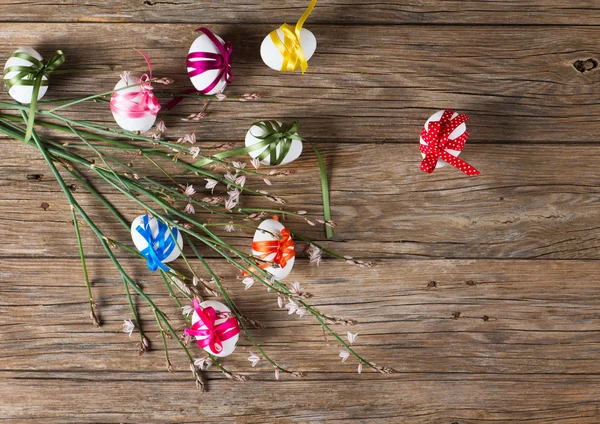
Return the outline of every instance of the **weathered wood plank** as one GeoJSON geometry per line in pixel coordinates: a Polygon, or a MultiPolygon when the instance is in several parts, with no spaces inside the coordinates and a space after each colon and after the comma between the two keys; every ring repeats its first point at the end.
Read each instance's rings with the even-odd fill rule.
{"type": "MultiPolygon", "coordinates": [[[[600,155],[599,146],[569,146],[567,155],[565,145],[485,145],[472,142],[461,156],[482,170],[482,176],[470,178],[453,169],[445,168],[428,175],[419,170],[420,157],[416,145],[379,145],[357,144],[319,145],[329,166],[334,220],[338,223],[333,240],[324,244],[339,252],[363,258],[402,257],[591,259],[600,257],[597,240],[600,236],[594,212],[598,196],[597,182],[600,178],[598,167],[581,165],[581,157],[600,155]]],[[[69,209],[58,187],[35,149],[4,139],[0,144],[0,189],[4,190],[0,202],[0,234],[4,235],[0,255],[54,256],[61,255],[77,256],[77,249],[69,209]],[[49,204],[48,211],[41,208],[43,201],[49,204]],[[33,244],[30,233],[38,235],[33,244]]],[[[307,210],[317,218],[321,213],[317,166],[309,151],[305,156],[286,169],[296,169],[296,175],[271,179],[274,187],[268,187],[259,179],[250,177],[248,185],[280,195],[289,202],[288,210],[307,210]]],[[[128,242],[130,236],[91,197],[76,191],[77,196],[109,236],[128,242]]],[[[125,200],[110,187],[98,185],[130,220],[144,212],[133,202],[125,200]]],[[[321,226],[312,227],[302,221],[289,220],[289,227],[323,242],[324,236],[321,226]]],[[[248,250],[250,233],[245,230],[230,234],[219,232],[241,249],[248,250]]],[[[101,247],[90,232],[84,230],[84,242],[89,255],[102,255],[101,247]]],[[[242,196],[242,206],[275,207],[274,203],[242,196]]],[[[201,199],[206,193],[202,177],[182,177],[182,181],[196,184],[201,199]]],[[[156,175],[152,170],[139,163],[141,167],[156,175]]]]}
{"type": "MultiPolygon", "coordinates": [[[[590,261],[533,261],[397,260],[383,261],[378,268],[360,271],[328,260],[322,269],[299,264],[304,269],[303,286],[316,296],[311,301],[327,312],[359,319],[357,349],[376,362],[396,367],[400,373],[386,376],[370,373],[354,376],[354,365],[338,363],[335,343],[322,343],[320,329],[307,318],[290,318],[276,308],[275,299],[257,286],[245,292],[228,267],[214,263],[244,311],[268,326],[256,335],[265,348],[286,365],[309,371],[306,379],[274,381],[269,367],[262,363],[253,370],[246,360],[248,342],[242,341],[237,352],[226,360],[226,364],[252,378],[248,383],[233,383],[212,372],[208,373],[210,392],[202,396],[193,390],[183,357],[172,347],[176,371],[166,373],[161,352],[152,350],[139,359],[132,339],[120,332],[120,320],[130,316],[120,281],[107,260],[92,260],[90,264],[97,303],[105,325],[99,331],[87,323],[87,302],[77,260],[63,258],[31,260],[9,259],[3,261],[0,303],[0,390],[2,419],[45,418],[49,421],[161,421],[230,420],[243,423],[267,419],[283,422],[317,422],[345,420],[356,422],[460,422],[477,423],[492,419],[504,422],[587,423],[598,419],[598,383],[600,348],[596,322],[600,299],[597,295],[597,265],[590,261]],[[23,408],[23,393],[28,393],[28,408],[23,408]],[[273,392],[286,393],[273,402],[273,392]],[[224,392],[231,401],[223,402],[224,392]]],[[[182,323],[156,276],[149,277],[140,264],[128,267],[176,323],[182,323]]],[[[153,329],[149,311],[141,306],[148,329],[153,329]]]]}
{"type": "MultiPolygon", "coordinates": [[[[444,36],[426,26],[395,27],[385,26],[319,26],[314,29],[321,44],[305,76],[277,73],[270,70],[259,60],[259,45],[270,26],[219,25],[212,28],[234,43],[233,68],[237,80],[226,92],[233,99],[247,92],[261,92],[266,97],[254,103],[224,102],[211,105],[208,118],[199,123],[183,123],[180,119],[200,110],[201,102],[188,100],[164,118],[178,135],[194,129],[202,140],[242,139],[253,121],[268,118],[301,119],[304,136],[314,141],[383,142],[414,143],[425,120],[435,110],[446,107],[457,109],[470,115],[469,127],[474,141],[497,142],[595,142],[600,108],[596,100],[600,95],[597,70],[581,73],[572,64],[578,60],[597,59],[597,46],[600,41],[600,28],[558,27],[550,31],[544,27],[516,27],[451,26],[443,29],[444,36]]],[[[76,96],[109,90],[114,86],[121,71],[143,72],[144,62],[132,47],[146,51],[152,57],[156,76],[172,76],[178,82],[167,90],[172,94],[190,86],[183,65],[190,42],[195,38],[193,25],[43,24],[30,32],[27,24],[4,24],[0,30],[0,57],[6,57],[19,45],[32,45],[44,52],[62,48],[69,58],[67,67],[99,67],[98,71],[55,76],[47,99],[76,96]]],[[[106,103],[76,106],[67,116],[99,122],[113,122],[106,103]]]]}
{"type": "MultiPolygon", "coordinates": [[[[595,0],[526,0],[520,1],[452,0],[443,2],[431,0],[411,0],[400,3],[394,0],[382,0],[375,3],[371,2],[335,0],[320,0],[308,23],[353,23],[422,24],[520,24],[524,25],[547,24],[595,25],[600,17],[600,8],[595,0]]],[[[284,22],[293,23],[299,18],[309,1],[300,2],[288,0],[275,1],[241,0],[233,2],[209,2],[197,0],[176,1],[148,0],[131,1],[125,0],[98,0],[82,2],[75,0],[46,0],[29,3],[13,0],[5,0],[2,21],[85,22],[139,22],[190,23],[196,25],[211,23],[267,23],[279,25],[284,22]]]]}

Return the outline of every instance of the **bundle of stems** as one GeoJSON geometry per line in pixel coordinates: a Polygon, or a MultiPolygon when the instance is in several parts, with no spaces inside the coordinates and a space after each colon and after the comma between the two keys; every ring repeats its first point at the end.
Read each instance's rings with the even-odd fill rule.
{"type": "MultiPolygon", "coordinates": [[[[87,268],[79,223],[87,225],[97,238],[122,279],[135,326],[139,332],[140,355],[150,347],[131,294],[136,293],[146,302],[153,314],[162,339],[168,369],[172,370],[167,339],[174,339],[187,356],[197,386],[204,390],[205,385],[202,370],[212,363],[229,378],[242,381],[248,378],[229,369],[209,352],[207,358],[195,359],[188,345],[189,338],[178,333],[168,317],[144,291],[141,285],[127,273],[112,249],[118,247],[145,261],[144,256],[124,242],[107,237],[74,196],[58,167],[62,169],[103,205],[104,209],[129,231],[130,224],[104,194],[97,190],[90,179],[95,178],[104,183],[148,213],[181,232],[192,255],[181,254],[186,271],[158,271],[170,295],[183,313],[193,299],[201,297],[201,289],[213,296],[220,296],[237,318],[242,332],[257,351],[274,369],[278,379],[280,372],[299,377],[304,373],[282,367],[262,348],[250,330],[257,324],[245,316],[235,303],[222,281],[201,254],[199,246],[210,248],[218,256],[252,280],[265,286],[270,294],[276,296],[281,308],[284,301],[289,313],[310,314],[340,345],[346,357],[354,356],[361,370],[363,365],[382,373],[393,372],[391,368],[379,366],[364,359],[352,346],[352,342],[333,329],[335,324],[352,324],[353,320],[346,320],[326,315],[307,302],[308,295],[294,286],[279,281],[259,266],[264,262],[238,249],[218,235],[211,227],[226,226],[256,229],[251,223],[267,215],[280,214],[312,222],[303,211],[288,211],[283,209],[284,200],[265,191],[245,186],[245,181],[215,172],[217,166],[237,175],[257,175],[263,178],[273,174],[246,168],[239,163],[201,155],[195,146],[188,147],[184,143],[164,140],[156,134],[149,136],[65,117],[57,111],[85,101],[104,99],[109,92],[66,101],[50,110],[37,109],[31,139],[26,139],[29,107],[16,103],[0,103],[0,107],[12,113],[0,113],[0,132],[38,149],[63,192],[70,206],[85,280],[89,296],[90,317],[96,326],[100,325],[87,268]],[[197,199],[187,185],[180,184],[166,169],[165,162],[176,164],[179,170],[193,173],[207,180],[251,196],[258,196],[275,203],[276,207],[258,208],[245,208],[236,203],[232,205],[218,196],[197,199]],[[134,165],[131,155],[141,158],[158,171],[160,178],[154,178],[134,165]],[[196,208],[215,216],[224,218],[224,223],[202,222],[193,216],[196,208]],[[63,144],[51,136],[39,133],[38,128],[47,128],[49,133],[63,132],[76,139],[63,144]],[[184,159],[209,158],[210,166],[197,167],[184,159]],[[203,279],[191,263],[192,258],[200,264],[210,279],[203,279]],[[182,210],[175,205],[183,203],[190,205],[192,212],[182,210]]],[[[313,250],[365,268],[371,264],[337,254],[318,245],[302,234],[291,232],[294,237],[310,244],[313,250]]],[[[182,314],[189,326],[189,316],[182,314]]],[[[40,102],[40,106],[50,102],[40,102]]]]}

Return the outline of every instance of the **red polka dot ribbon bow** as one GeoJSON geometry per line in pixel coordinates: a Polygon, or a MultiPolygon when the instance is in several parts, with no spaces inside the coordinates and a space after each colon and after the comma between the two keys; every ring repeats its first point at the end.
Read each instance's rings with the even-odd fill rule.
{"type": "Polygon", "coordinates": [[[460,114],[454,117],[455,111],[445,109],[439,121],[429,121],[421,132],[421,137],[425,144],[420,143],[420,150],[425,156],[419,168],[428,173],[432,173],[435,169],[439,158],[470,176],[480,175],[479,171],[461,159],[448,152],[447,149],[458,151],[462,151],[469,134],[467,130],[457,137],[453,139],[449,138],[452,134],[460,125],[469,120],[468,116],[464,114],[460,114]]]}
{"type": "MultiPolygon", "coordinates": [[[[281,239],[277,240],[263,241],[256,241],[252,243],[252,249],[261,254],[258,259],[266,260],[266,258],[275,253],[274,258],[270,260],[284,269],[287,264],[288,260],[295,257],[295,252],[294,243],[291,237],[291,233],[288,229],[284,228],[280,232],[281,239]]],[[[267,263],[262,263],[259,268],[267,268],[271,265],[267,263]]]]}
{"type": "Polygon", "coordinates": [[[185,334],[198,337],[197,342],[201,348],[209,347],[212,352],[218,354],[223,350],[223,341],[227,340],[240,333],[239,325],[235,317],[227,317],[215,311],[213,307],[202,308],[196,299],[194,299],[192,305],[200,320],[193,324],[191,329],[186,328],[184,331],[185,334]],[[222,323],[215,324],[217,320],[223,319],[226,318],[222,323]]]}

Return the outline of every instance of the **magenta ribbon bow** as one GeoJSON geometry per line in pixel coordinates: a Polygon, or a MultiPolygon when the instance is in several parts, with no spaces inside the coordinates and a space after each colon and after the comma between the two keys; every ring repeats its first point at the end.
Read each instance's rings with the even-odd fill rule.
{"type": "MultiPolygon", "coordinates": [[[[227,84],[231,84],[234,80],[231,67],[231,61],[232,45],[230,41],[226,41],[224,46],[209,29],[201,27],[196,30],[205,34],[213,44],[219,53],[205,52],[193,52],[188,54],[186,61],[186,67],[193,68],[187,72],[190,78],[211,70],[218,70],[219,72],[213,81],[205,88],[201,90],[189,89],[183,91],[183,94],[198,93],[205,94],[210,92],[221,80],[224,76],[227,84]]],[[[166,106],[169,110],[178,104],[184,97],[177,97],[172,100],[166,106]]]]}
{"type": "Polygon", "coordinates": [[[223,317],[222,314],[217,313],[213,307],[207,307],[203,309],[200,305],[196,298],[192,303],[193,308],[200,318],[197,322],[193,324],[191,329],[186,328],[184,331],[186,335],[201,337],[196,341],[201,348],[209,347],[212,352],[216,354],[220,353],[223,349],[222,343],[240,333],[239,325],[235,317],[228,318],[222,323],[215,325],[216,320],[223,317]]]}
{"type": "Polygon", "coordinates": [[[480,175],[479,171],[461,159],[449,153],[446,149],[462,151],[469,134],[466,130],[463,134],[452,141],[449,137],[455,129],[463,123],[469,120],[467,114],[461,114],[452,119],[455,112],[454,110],[444,110],[443,114],[439,121],[430,121],[427,125],[427,129],[424,127],[421,132],[421,137],[426,144],[420,143],[420,150],[425,156],[419,168],[428,173],[432,173],[435,169],[437,163],[440,158],[470,176],[480,175]]]}
{"type": "Polygon", "coordinates": [[[143,56],[147,63],[149,71],[148,74],[143,74],[140,79],[140,90],[131,92],[121,92],[117,91],[112,94],[110,103],[111,111],[120,116],[132,118],[142,118],[151,115],[156,116],[161,107],[156,96],[153,92],[153,88],[151,84],[152,74],[152,68],[150,60],[141,50],[134,49],[143,56]]]}

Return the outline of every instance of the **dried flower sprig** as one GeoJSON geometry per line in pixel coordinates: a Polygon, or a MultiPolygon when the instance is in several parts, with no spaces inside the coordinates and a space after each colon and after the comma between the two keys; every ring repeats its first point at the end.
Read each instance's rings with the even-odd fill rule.
{"type": "MultiPolygon", "coordinates": [[[[243,220],[257,220],[269,213],[279,213],[309,221],[304,211],[292,212],[276,209],[256,209],[239,207],[241,193],[262,197],[283,205],[284,200],[263,190],[255,190],[247,186],[245,175],[263,175],[246,167],[241,162],[211,161],[235,173],[222,177],[214,172],[187,163],[182,158],[199,156],[199,151],[190,152],[181,143],[193,144],[194,138],[190,133],[179,143],[162,140],[162,135],[166,130],[164,123],[159,123],[156,136],[150,137],[82,121],[72,120],[56,113],[60,109],[88,100],[102,99],[102,94],[70,101],[49,111],[39,110],[38,115],[54,120],[58,123],[37,120],[35,124],[75,134],[82,143],[59,143],[34,133],[28,144],[38,148],[64,193],[72,209],[89,298],[90,311],[94,324],[99,325],[90,285],[77,220],[78,215],[98,238],[109,258],[121,276],[133,316],[127,323],[128,334],[132,334],[134,327],[140,333],[140,354],[149,348],[149,343],[142,330],[138,314],[131,297],[130,289],[145,300],[153,312],[163,343],[167,369],[172,370],[168,347],[168,339],[176,340],[187,355],[196,384],[203,389],[205,384],[201,374],[203,368],[192,355],[187,346],[189,340],[177,333],[167,317],[137,283],[124,270],[111,249],[118,247],[138,256],[143,255],[124,244],[106,237],[76,200],[56,167],[59,163],[127,229],[129,224],[103,195],[92,187],[78,169],[86,169],[147,211],[182,232],[187,243],[210,276],[216,290],[199,277],[188,259],[181,255],[191,276],[175,271],[173,275],[160,271],[170,295],[182,312],[190,298],[201,296],[196,287],[201,287],[213,296],[219,294],[237,317],[243,332],[262,358],[274,368],[277,379],[281,371],[300,378],[303,373],[286,369],[273,360],[257,342],[245,323],[258,326],[253,320],[246,318],[233,301],[221,280],[208,265],[195,246],[196,241],[210,248],[239,270],[248,273],[245,284],[248,289],[257,281],[276,296],[282,307],[284,298],[289,306],[288,311],[299,316],[309,314],[351,354],[358,359],[360,364],[383,370],[390,370],[370,363],[357,354],[351,346],[353,339],[347,342],[331,328],[331,324],[344,321],[323,314],[305,301],[311,296],[295,283],[288,287],[257,266],[261,263],[253,256],[234,248],[208,228],[217,224],[198,221],[194,216],[196,206],[209,213],[231,217],[226,223],[217,223],[230,229],[237,227],[255,228],[233,221],[233,216],[243,220]],[[196,189],[190,185],[181,185],[159,165],[158,160],[174,160],[184,171],[191,171],[207,179],[211,190],[219,184],[230,187],[228,200],[217,197],[195,200],[196,189]],[[135,157],[145,158],[173,183],[174,187],[163,184],[134,168],[133,158],[126,163],[112,155],[114,151],[122,153],[133,152],[135,157]],[[147,144],[151,147],[137,146],[121,140],[122,136],[147,144]],[[86,150],[90,151],[98,158],[90,160],[79,153],[86,150]],[[174,205],[178,202],[186,202],[182,211],[174,205]],[[184,297],[184,304],[178,297],[184,297]]],[[[19,112],[22,117],[0,114],[0,132],[23,142],[25,130],[14,122],[27,121],[26,107],[16,104],[0,103],[0,107],[10,108],[19,112]]],[[[312,246],[311,260],[318,263],[323,252],[360,266],[366,264],[333,253],[317,245],[302,235],[293,234],[312,246]]],[[[224,367],[217,358],[209,355],[205,363],[214,364],[228,378],[239,381],[248,379],[224,367]]],[[[325,220],[314,220],[333,226],[325,216],[325,220]]],[[[257,96],[249,95],[246,100],[256,100],[257,96]]],[[[253,168],[258,169],[259,165],[253,162],[253,168]]]]}

